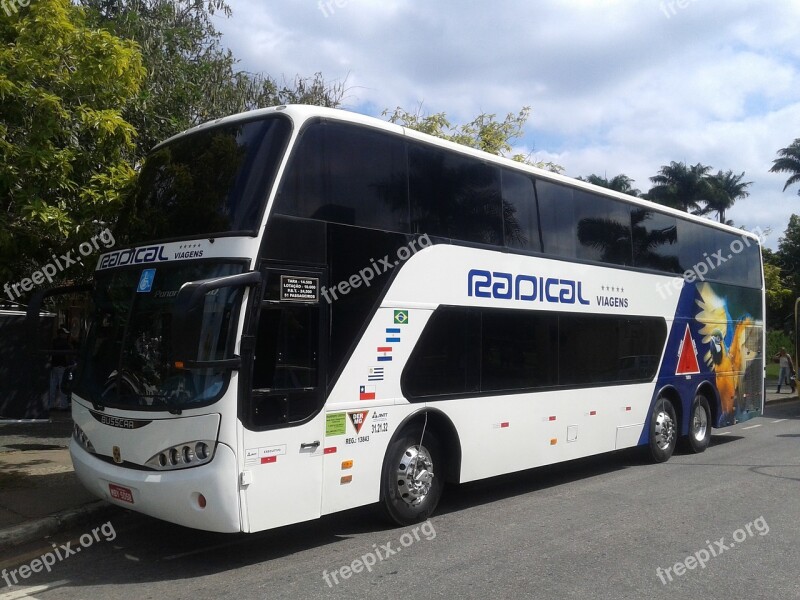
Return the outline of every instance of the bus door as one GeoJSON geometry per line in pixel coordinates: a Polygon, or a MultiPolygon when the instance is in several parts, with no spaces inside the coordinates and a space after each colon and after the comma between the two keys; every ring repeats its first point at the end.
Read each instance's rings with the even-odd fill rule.
{"type": "Polygon", "coordinates": [[[323,464],[324,415],[321,409],[325,401],[326,357],[328,322],[327,303],[321,302],[320,291],[325,282],[325,270],[305,267],[269,266],[262,269],[264,292],[252,300],[242,348],[243,362],[240,417],[244,427],[239,451],[243,458],[241,487],[244,531],[255,531],[320,517],[323,464]]]}

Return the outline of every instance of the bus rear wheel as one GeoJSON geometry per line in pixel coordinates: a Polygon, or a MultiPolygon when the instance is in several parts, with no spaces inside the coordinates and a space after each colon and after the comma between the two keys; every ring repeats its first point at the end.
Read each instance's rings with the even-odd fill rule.
{"type": "Polygon", "coordinates": [[[649,443],[649,454],[654,462],[659,463],[667,461],[672,455],[675,449],[677,441],[677,422],[676,413],[671,401],[663,396],[658,396],[650,418],[649,443]]]}
{"type": "Polygon", "coordinates": [[[420,428],[413,428],[403,432],[389,445],[383,466],[381,484],[381,501],[387,516],[399,525],[407,525],[423,521],[430,517],[438,504],[444,486],[441,448],[435,433],[431,430],[424,431],[420,428]]]}
{"type": "Polygon", "coordinates": [[[701,393],[695,396],[690,413],[689,430],[684,443],[685,448],[695,453],[701,453],[708,447],[711,437],[711,413],[708,401],[701,393]]]}

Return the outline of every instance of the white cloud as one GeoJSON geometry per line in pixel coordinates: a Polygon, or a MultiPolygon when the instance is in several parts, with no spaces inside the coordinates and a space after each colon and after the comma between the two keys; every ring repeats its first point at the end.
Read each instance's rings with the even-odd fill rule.
{"type": "Polygon", "coordinates": [[[745,171],[752,195],[734,208],[728,217],[748,226],[772,227],[776,234],[767,244],[773,248],[792,211],[800,213],[796,192],[781,192],[785,178],[767,172],[778,150],[800,136],[800,53],[795,26],[800,19],[800,3],[714,0],[503,0],[491,3],[444,0],[288,0],[268,3],[261,0],[232,0],[233,19],[217,22],[243,68],[285,78],[322,72],[328,80],[348,78],[348,107],[379,116],[383,109],[400,106],[413,110],[421,100],[429,112],[445,111],[454,122],[465,122],[483,111],[503,115],[531,105],[532,115],[524,142],[537,158],[562,163],[570,175],[627,173],[643,191],[660,166],[674,160],[711,165],[715,169],[745,171]]]}

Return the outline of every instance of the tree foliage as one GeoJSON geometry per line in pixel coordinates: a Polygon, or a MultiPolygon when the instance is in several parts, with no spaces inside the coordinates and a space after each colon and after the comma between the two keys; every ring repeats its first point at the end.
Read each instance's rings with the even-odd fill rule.
{"type": "Polygon", "coordinates": [[[302,103],[333,107],[340,105],[345,93],[345,82],[327,83],[320,73],[280,83],[267,75],[250,73],[237,69],[237,61],[230,50],[223,46],[220,33],[213,25],[213,15],[231,16],[231,9],[224,0],[79,0],[92,16],[97,25],[105,27],[121,37],[135,41],[140,45],[148,75],[144,85],[133,103],[128,106],[125,115],[139,133],[138,154],[140,158],[160,141],[200,123],[243,111],[288,103],[302,103]]]}
{"type": "Polygon", "coordinates": [[[715,174],[711,173],[712,168],[703,164],[687,165],[682,162],[673,161],[668,165],[662,166],[657,174],[650,178],[653,186],[644,197],[654,202],[699,215],[708,215],[715,212],[720,223],[732,225],[726,218],[726,213],[738,200],[749,196],[747,189],[752,183],[743,181],[745,173],[737,175],[730,170],[724,172],[720,170],[715,174]]]}
{"type": "Polygon", "coordinates": [[[778,250],[773,252],[766,248],[762,248],[767,301],[767,319],[769,327],[773,328],[791,330],[794,317],[794,299],[800,296],[800,273],[797,266],[800,262],[800,216],[793,214],[790,218],[786,229],[778,242],[778,250]]]}
{"type": "Polygon", "coordinates": [[[792,356],[796,366],[797,357],[794,356],[794,343],[791,335],[784,330],[774,329],[775,330],[768,331],[766,337],[766,358],[768,362],[778,353],[781,348],[785,348],[788,353],[792,356]]]}
{"type": "Polygon", "coordinates": [[[745,172],[736,175],[730,170],[724,173],[720,170],[717,174],[708,176],[707,180],[709,185],[708,196],[704,207],[698,213],[704,215],[711,213],[716,213],[720,223],[729,223],[726,219],[726,211],[730,209],[737,200],[745,198],[750,195],[747,189],[753,182],[743,182],[745,172]]]}
{"type": "Polygon", "coordinates": [[[688,212],[701,212],[701,203],[706,202],[710,196],[710,185],[705,177],[712,168],[699,163],[689,166],[682,162],[673,161],[668,165],[662,166],[657,174],[649,179],[654,185],[648,193],[647,198],[658,203],[688,212]]]}
{"type": "Polygon", "coordinates": [[[793,305],[794,291],[784,283],[781,268],[777,265],[764,262],[765,292],[767,316],[767,321],[770,326],[781,328],[784,326],[788,311],[793,305]]]}
{"type": "Polygon", "coordinates": [[[122,115],[124,107],[138,91],[144,72],[136,44],[118,39],[109,32],[88,27],[83,11],[66,0],[38,0],[10,15],[0,10],[0,164],[0,201],[4,204],[0,219],[0,276],[9,281],[17,280],[64,250],[89,239],[98,229],[91,223],[111,218],[134,174],[130,159],[134,149],[135,130],[122,115]]]}
{"type": "MultiPolygon", "coordinates": [[[[777,173],[788,173],[789,175],[782,191],[793,185],[800,183],[800,138],[796,138],[788,147],[778,150],[779,158],[774,159],[770,172],[777,173]]],[[[798,189],[798,195],[800,195],[800,189],[798,189]]]]}
{"type": "Polygon", "coordinates": [[[589,183],[615,191],[637,197],[641,194],[640,190],[633,188],[633,179],[624,174],[619,174],[610,179],[604,176],[600,176],[595,174],[591,174],[586,177],[578,177],[578,179],[589,183]]]}
{"type": "Polygon", "coordinates": [[[778,244],[778,255],[779,263],[786,276],[791,279],[793,289],[796,290],[800,289],[800,275],[797,271],[800,264],[800,217],[796,214],[792,214],[786,229],[778,244]]]}
{"type": "Polygon", "coordinates": [[[460,144],[555,172],[563,172],[563,167],[552,162],[532,161],[530,155],[516,154],[510,156],[513,141],[522,137],[525,124],[530,116],[530,107],[525,106],[517,114],[508,113],[503,121],[498,121],[495,114],[482,113],[466,124],[453,125],[444,112],[429,114],[423,114],[420,107],[413,113],[398,106],[391,114],[388,109],[383,112],[383,116],[388,116],[389,121],[411,129],[460,144]]]}

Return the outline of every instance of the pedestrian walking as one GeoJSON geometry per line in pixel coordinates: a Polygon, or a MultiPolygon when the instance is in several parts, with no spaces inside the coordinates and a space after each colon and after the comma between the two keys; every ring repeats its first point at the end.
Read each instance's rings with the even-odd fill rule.
{"type": "Polygon", "coordinates": [[[65,410],[69,409],[66,396],[61,392],[61,386],[65,371],[71,364],[71,353],[72,349],[69,339],[69,332],[65,327],[60,327],[58,331],[56,339],[54,340],[50,362],[50,378],[48,410],[65,410]]]}
{"type": "Polygon", "coordinates": [[[778,384],[776,393],[781,393],[781,388],[784,381],[789,385],[792,393],[795,391],[795,384],[794,379],[795,371],[791,356],[786,351],[782,346],[774,358],[778,362],[780,367],[778,384]]]}

